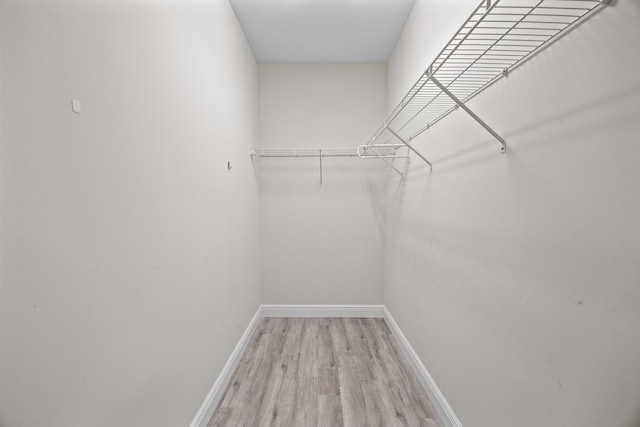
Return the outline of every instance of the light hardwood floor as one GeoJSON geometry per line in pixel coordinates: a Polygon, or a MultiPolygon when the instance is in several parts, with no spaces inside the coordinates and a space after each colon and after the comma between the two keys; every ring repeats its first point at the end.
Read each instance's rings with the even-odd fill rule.
{"type": "Polygon", "coordinates": [[[432,404],[396,344],[389,329],[382,319],[322,318],[263,318],[260,323],[235,372],[222,400],[208,425],[212,427],[222,426],[229,427],[298,426],[303,427],[378,426],[382,427],[405,426],[444,427],[432,404]]]}

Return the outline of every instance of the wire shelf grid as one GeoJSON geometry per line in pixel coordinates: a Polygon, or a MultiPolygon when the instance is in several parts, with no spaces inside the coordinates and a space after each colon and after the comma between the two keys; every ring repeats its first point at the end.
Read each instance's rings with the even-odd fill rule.
{"type": "MultiPolygon", "coordinates": [[[[487,87],[530,58],[559,37],[607,4],[608,0],[483,0],[477,7],[371,138],[367,145],[387,144],[391,141],[409,142],[460,107],[468,109],[464,104],[487,87]]],[[[478,118],[474,117],[501,141],[504,152],[504,142],[478,118]]]]}
{"type": "Polygon", "coordinates": [[[282,148],[260,149],[251,150],[251,156],[255,167],[261,178],[262,182],[282,183],[282,182],[303,184],[316,183],[363,183],[380,182],[389,177],[388,172],[394,171],[402,176],[409,156],[405,145],[391,144],[379,146],[361,146],[355,149],[349,148],[282,148]],[[362,162],[362,159],[381,159],[381,162],[362,162]],[[404,164],[395,159],[405,159],[404,164]]]}

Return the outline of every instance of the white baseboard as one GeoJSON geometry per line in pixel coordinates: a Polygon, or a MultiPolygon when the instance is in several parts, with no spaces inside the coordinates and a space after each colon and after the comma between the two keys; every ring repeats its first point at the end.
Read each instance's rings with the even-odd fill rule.
{"type": "Polygon", "coordinates": [[[206,427],[212,416],[215,409],[222,398],[245,349],[249,342],[262,316],[262,306],[260,306],[253,317],[230,356],[219,375],[202,405],[189,427],[206,427]]]}
{"type": "Polygon", "coordinates": [[[455,414],[424,365],[404,335],[386,307],[384,307],[384,319],[394,335],[400,347],[403,351],[408,360],[409,364],[421,383],[439,414],[446,427],[462,427],[461,423],[455,414]]]}
{"type": "Polygon", "coordinates": [[[328,318],[335,317],[362,318],[383,318],[391,330],[408,361],[428,395],[443,421],[446,427],[463,427],[430,375],[387,309],[384,305],[261,305],[256,312],[222,370],[203,404],[189,427],[206,427],[215,409],[222,398],[246,347],[262,317],[321,317],[328,318]]]}
{"type": "Polygon", "coordinates": [[[262,317],[309,317],[332,318],[338,317],[351,318],[384,318],[384,305],[262,305],[262,317]]]}

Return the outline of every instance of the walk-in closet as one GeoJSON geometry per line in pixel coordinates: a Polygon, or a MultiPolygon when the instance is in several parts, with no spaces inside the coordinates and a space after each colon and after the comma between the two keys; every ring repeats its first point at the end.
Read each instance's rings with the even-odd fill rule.
{"type": "Polygon", "coordinates": [[[633,0],[0,0],[0,427],[262,427],[419,426],[426,427],[640,427],[640,35],[640,1],[633,0]]]}

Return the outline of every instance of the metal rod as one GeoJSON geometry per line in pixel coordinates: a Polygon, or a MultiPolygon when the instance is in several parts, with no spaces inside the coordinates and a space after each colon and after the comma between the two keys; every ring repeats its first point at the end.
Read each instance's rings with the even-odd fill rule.
{"type": "Polygon", "coordinates": [[[361,158],[395,158],[399,156],[396,154],[383,154],[373,148],[381,149],[393,149],[394,151],[406,145],[402,144],[377,144],[373,145],[365,144],[359,146],[356,150],[357,156],[361,158]],[[375,156],[364,154],[369,150],[373,150],[376,154],[375,156]]]}
{"type": "MultiPolygon", "coordinates": [[[[407,155],[387,155],[381,154],[379,157],[378,155],[362,156],[362,157],[355,154],[347,155],[334,155],[322,153],[322,158],[349,158],[372,159],[385,158],[389,159],[402,158],[407,158],[407,155]]],[[[316,158],[320,156],[317,154],[297,154],[285,153],[281,154],[273,153],[266,154],[258,153],[250,155],[254,158],[316,158]]]]}
{"type": "Polygon", "coordinates": [[[443,85],[434,77],[432,76],[429,78],[458,105],[464,110],[473,118],[499,141],[501,145],[501,151],[503,154],[506,150],[506,144],[505,140],[481,119],[470,109],[460,100],[443,85]]]}
{"type": "Polygon", "coordinates": [[[322,186],[323,182],[323,178],[322,163],[322,149],[319,149],[319,157],[320,175],[320,183],[322,186]]]}
{"type": "Polygon", "coordinates": [[[404,177],[403,173],[394,166],[387,158],[391,158],[393,159],[400,156],[394,155],[384,155],[375,149],[379,147],[384,148],[391,148],[396,149],[405,145],[397,144],[390,144],[368,145],[365,144],[358,147],[356,151],[358,156],[359,157],[364,159],[369,158],[378,158],[382,159],[385,163],[397,172],[398,172],[402,179],[404,177]],[[377,155],[373,155],[375,156],[363,154],[367,150],[371,150],[377,155]]]}
{"type": "Polygon", "coordinates": [[[381,154],[374,148],[373,147],[375,146],[370,146],[373,151],[380,156],[378,157],[380,158],[389,166],[401,175],[402,180],[404,177],[401,171],[396,168],[393,164],[384,157],[379,155],[381,154]]]}
{"type": "Polygon", "coordinates": [[[390,133],[391,133],[404,144],[424,161],[429,165],[431,172],[433,170],[432,163],[427,160],[424,156],[417,151],[406,141],[396,133],[388,126],[386,128],[388,129],[390,133]]]}

